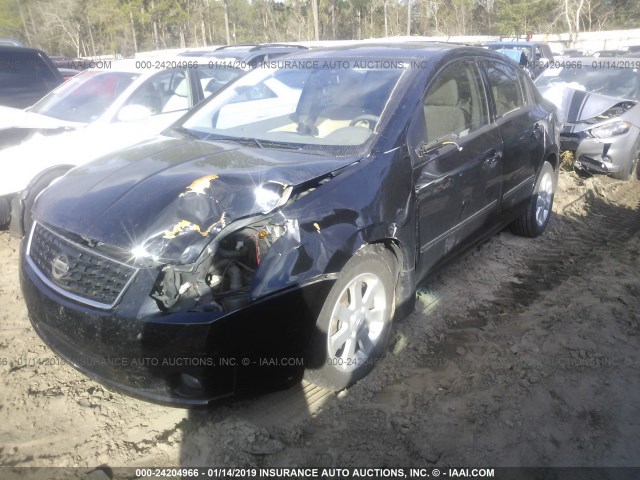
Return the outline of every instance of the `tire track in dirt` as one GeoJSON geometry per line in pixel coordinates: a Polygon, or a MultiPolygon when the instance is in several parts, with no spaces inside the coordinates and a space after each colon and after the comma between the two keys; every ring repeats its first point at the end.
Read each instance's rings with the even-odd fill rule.
{"type": "MultiPolygon", "coordinates": [[[[588,192],[586,209],[588,221],[580,220],[565,209],[563,213],[571,220],[560,244],[553,245],[547,244],[531,253],[522,272],[516,274],[517,281],[506,284],[496,293],[497,300],[469,312],[469,317],[475,318],[508,313],[516,313],[536,300],[545,292],[554,288],[574,275],[587,271],[591,265],[600,261],[608,255],[615,255],[618,250],[623,249],[625,243],[640,232],[640,201],[632,208],[595,197],[592,192],[588,192]]],[[[621,194],[623,200],[629,200],[631,188],[621,194]]],[[[462,323],[456,326],[463,329],[466,325],[462,323]]]]}
{"type": "MultiPolygon", "coordinates": [[[[533,241],[501,233],[426,285],[420,302],[429,304],[396,327],[396,341],[386,359],[369,376],[348,390],[328,412],[302,424],[304,445],[314,444],[313,452],[297,454],[299,459],[320,458],[329,465],[385,465],[391,463],[449,465],[488,464],[499,466],[555,464],[576,465],[630,465],[638,445],[638,425],[623,426],[626,418],[636,418],[640,385],[629,378],[638,378],[633,316],[640,308],[635,299],[619,304],[620,293],[633,292],[634,262],[640,222],[640,182],[612,182],[602,176],[586,183],[567,174],[566,182],[583,194],[573,199],[564,191],[548,233],[533,241]],[[340,425],[339,432],[351,432],[352,442],[346,443],[328,430],[340,425]],[[611,366],[618,353],[632,362],[611,366]],[[322,451],[333,452],[328,459],[321,455],[322,451]],[[589,288],[601,288],[596,296],[589,288]],[[367,438],[366,446],[356,440],[367,438]]],[[[293,445],[264,462],[268,465],[278,465],[301,446],[293,445]]]]}

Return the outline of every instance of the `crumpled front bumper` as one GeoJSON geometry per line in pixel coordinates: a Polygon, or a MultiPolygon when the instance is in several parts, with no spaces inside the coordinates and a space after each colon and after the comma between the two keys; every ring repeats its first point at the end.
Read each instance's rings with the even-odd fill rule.
{"type": "Polygon", "coordinates": [[[569,134],[561,133],[561,150],[575,151],[574,162],[576,167],[605,174],[619,172],[625,168],[629,159],[637,157],[640,146],[640,131],[638,127],[632,126],[629,132],[623,135],[602,139],[589,137],[583,132],[569,134]]]}
{"type": "Polygon", "coordinates": [[[44,342],[69,364],[99,382],[129,395],[153,402],[178,406],[204,405],[213,400],[236,393],[281,387],[300,379],[304,368],[304,353],[317,318],[334,280],[326,277],[305,286],[296,286],[253,302],[244,308],[233,312],[187,312],[144,314],[144,308],[131,307],[148,301],[147,285],[139,278],[128,288],[119,304],[113,310],[103,310],[76,302],[54,291],[45,284],[25,260],[25,241],[21,253],[20,281],[32,325],[44,342]]]}

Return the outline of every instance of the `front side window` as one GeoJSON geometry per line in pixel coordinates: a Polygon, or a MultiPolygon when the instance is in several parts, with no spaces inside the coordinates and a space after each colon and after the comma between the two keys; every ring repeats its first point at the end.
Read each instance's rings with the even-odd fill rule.
{"type": "Polygon", "coordinates": [[[524,106],[524,99],[521,85],[518,79],[518,73],[516,69],[509,65],[497,62],[487,62],[486,69],[487,74],[491,87],[495,104],[497,117],[502,117],[524,106]]]}
{"type": "Polygon", "coordinates": [[[443,70],[430,88],[424,100],[424,113],[426,132],[426,143],[429,144],[449,138],[461,138],[478,129],[488,123],[488,112],[486,100],[475,64],[469,61],[458,61],[448,66],[443,70]]]}

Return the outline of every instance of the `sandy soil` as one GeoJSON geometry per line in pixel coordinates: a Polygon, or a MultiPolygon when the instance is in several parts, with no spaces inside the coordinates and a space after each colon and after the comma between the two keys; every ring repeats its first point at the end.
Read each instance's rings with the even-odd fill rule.
{"type": "Polygon", "coordinates": [[[544,236],[532,241],[503,232],[458,261],[420,288],[417,312],[396,325],[388,355],[364,381],[336,395],[305,383],[288,390],[192,411],[151,405],[110,391],[59,362],[31,329],[18,283],[18,241],[0,232],[0,466],[169,466],[173,465],[260,466],[398,466],[421,465],[456,466],[639,466],[640,443],[640,181],[618,182],[602,177],[584,179],[565,171],[561,176],[552,223],[544,236]]]}

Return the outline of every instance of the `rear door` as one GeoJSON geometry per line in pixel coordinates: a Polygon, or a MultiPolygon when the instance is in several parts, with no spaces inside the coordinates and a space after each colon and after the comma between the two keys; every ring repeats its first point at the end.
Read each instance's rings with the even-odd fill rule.
{"type": "Polygon", "coordinates": [[[519,70],[515,67],[497,60],[487,60],[483,62],[492,101],[493,114],[501,135],[503,146],[502,193],[502,205],[505,209],[509,209],[529,199],[533,185],[535,170],[540,154],[540,140],[543,133],[542,125],[538,121],[535,105],[524,87],[519,70]]]}
{"type": "Polygon", "coordinates": [[[473,58],[452,61],[435,75],[428,88],[410,131],[412,136],[408,142],[414,166],[414,185],[418,206],[418,227],[420,262],[419,268],[422,275],[446,255],[455,251],[473,234],[490,223],[496,211],[500,192],[500,182],[502,162],[502,146],[498,130],[490,122],[488,102],[478,67],[473,58]]]}

